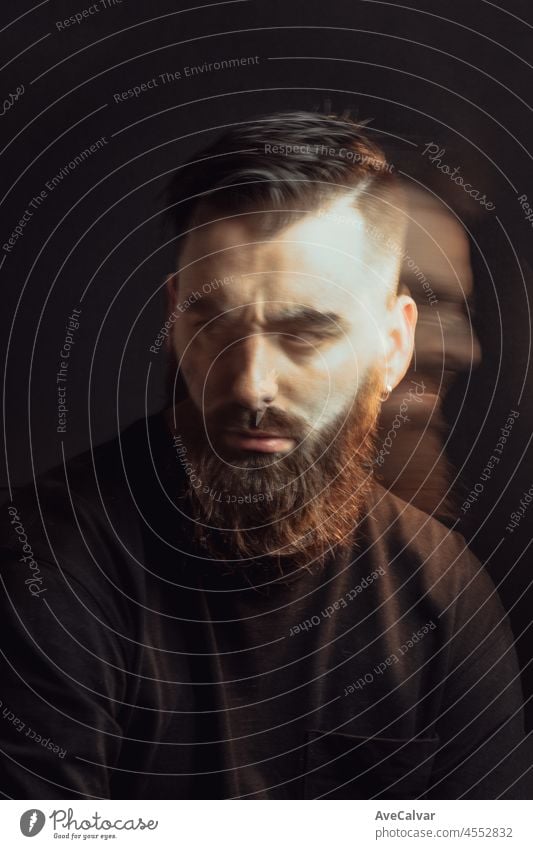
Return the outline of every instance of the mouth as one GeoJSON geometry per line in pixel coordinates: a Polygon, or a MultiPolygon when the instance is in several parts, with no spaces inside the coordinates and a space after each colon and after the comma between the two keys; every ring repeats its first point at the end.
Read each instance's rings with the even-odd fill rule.
{"type": "Polygon", "coordinates": [[[288,437],[278,433],[269,431],[253,430],[239,430],[227,429],[224,433],[226,443],[233,448],[237,448],[241,450],[256,451],[263,453],[268,453],[285,452],[291,450],[294,446],[296,441],[292,437],[288,437]]]}

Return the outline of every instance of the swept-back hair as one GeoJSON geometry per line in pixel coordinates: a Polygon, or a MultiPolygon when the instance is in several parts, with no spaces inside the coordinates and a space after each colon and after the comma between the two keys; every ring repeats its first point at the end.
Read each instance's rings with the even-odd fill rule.
{"type": "Polygon", "coordinates": [[[254,216],[254,223],[267,238],[308,212],[312,212],[343,195],[349,196],[353,206],[361,211],[369,228],[378,228],[381,233],[400,242],[403,235],[403,218],[401,214],[401,192],[398,181],[381,148],[370,139],[364,124],[338,115],[299,111],[266,114],[231,128],[177,169],[167,188],[167,217],[173,226],[178,248],[190,229],[217,217],[247,212],[268,213],[254,216]]]}
{"type": "MultiPolygon", "coordinates": [[[[405,224],[401,188],[391,165],[379,145],[370,138],[365,125],[344,116],[303,111],[288,111],[266,114],[233,126],[179,167],[166,188],[166,214],[176,238],[176,268],[185,238],[190,231],[214,220],[250,212],[250,221],[262,238],[269,238],[306,214],[324,208],[339,197],[345,196],[350,206],[362,213],[368,235],[367,250],[391,251],[387,244],[400,245],[403,241],[405,224]]],[[[170,350],[167,377],[167,400],[171,403],[187,394],[181,376],[176,374],[177,362],[170,350]]]]}

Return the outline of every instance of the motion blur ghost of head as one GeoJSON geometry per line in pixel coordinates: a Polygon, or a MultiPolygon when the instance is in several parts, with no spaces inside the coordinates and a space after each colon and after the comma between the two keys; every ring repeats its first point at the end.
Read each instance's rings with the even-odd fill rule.
{"type": "Polygon", "coordinates": [[[170,347],[170,387],[180,374],[188,396],[173,412],[174,426],[185,446],[196,475],[187,479],[191,512],[197,523],[198,535],[213,556],[236,560],[290,556],[291,564],[299,566],[322,560],[333,546],[351,544],[363,504],[381,395],[403,378],[412,354],[417,309],[409,295],[397,295],[399,256],[404,227],[400,188],[383,152],[350,119],[315,113],[276,113],[236,126],[177,171],[168,191],[178,247],[177,267],[167,280],[169,313],[176,315],[170,347]]]}

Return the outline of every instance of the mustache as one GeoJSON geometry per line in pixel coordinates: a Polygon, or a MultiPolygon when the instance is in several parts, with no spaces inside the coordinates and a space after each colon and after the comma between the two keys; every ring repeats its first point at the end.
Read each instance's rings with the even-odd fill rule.
{"type": "Polygon", "coordinates": [[[209,417],[204,419],[204,426],[210,435],[216,435],[229,428],[247,430],[273,431],[297,440],[301,440],[313,429],[302,417],[288,413],[275,406],[270,406],[261,411],[258,418],[258,411],[247,409],[236,404],[228,404],[212,413],[209,417]]]}

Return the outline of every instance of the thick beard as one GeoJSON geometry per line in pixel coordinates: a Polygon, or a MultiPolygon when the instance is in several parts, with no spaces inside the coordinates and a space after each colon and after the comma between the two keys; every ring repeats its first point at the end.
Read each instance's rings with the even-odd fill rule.
{"type": "MultiPolygon", "coordinates": [[[[365,507],[368,490],[371,484],[374,443],[380,406],[381,373],[373,368],[348,408],[333,422],[309,436],[286,456],[256,453],[233,458],[227,463],[214,451],[205,435],[205,427],[201,419],[189,421],[189,437],[181,430],[180,442],[185,448],[180,455],[181,462],[188,468],[185,498],[180,503],[191,520],[194,547],[216,560],[223,560],[240,569],[254,564],[273,566],[281,573],[292,570],[321,568],[330,554],[350,550],[356,543],[356,531],[365,507]]],[[[268,409],[261,420],[261,429],[283,428],[289,419],[274,409],[268,409]]]]}

